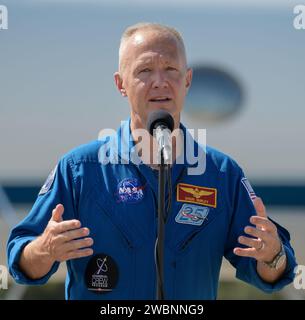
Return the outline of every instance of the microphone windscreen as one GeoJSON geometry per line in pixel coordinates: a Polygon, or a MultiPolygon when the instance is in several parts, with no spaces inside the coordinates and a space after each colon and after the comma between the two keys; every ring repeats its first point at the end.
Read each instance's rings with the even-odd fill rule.
{"type": "Polygon", "coordinates": [[[157,128],[156,127],[160,125],[164,125],[166,127],[171,131],[174,129],[174,121],[172,116],[167,111],[163,110],[157,110],[152,112],[148,115],[147,128],[148,132],[153,136],[153,130],[157,128]]]}

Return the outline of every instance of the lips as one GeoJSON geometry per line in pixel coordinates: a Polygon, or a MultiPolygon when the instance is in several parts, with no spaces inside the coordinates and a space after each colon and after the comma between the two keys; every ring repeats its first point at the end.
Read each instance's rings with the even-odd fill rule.
{"type": "Polygon", "coordinates": [[[151,102],[160,102],[158,103],[162,102],[166,102],[171,101],[171,98],[163,96],[164,97],[154,97],[148,100],[151,102]]]}

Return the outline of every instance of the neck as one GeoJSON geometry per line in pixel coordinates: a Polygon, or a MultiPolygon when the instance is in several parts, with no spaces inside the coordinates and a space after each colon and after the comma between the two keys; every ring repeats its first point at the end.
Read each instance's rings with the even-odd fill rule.
{"type": "MultiPolygon", "coordinates": [[[[147,131],[145,131],[145,135],[141,134],[142,130],[146,130],[146,122],[142,120],[139,115],[135,114],[131,114],[131,121],[130,125],[131,133],[140,157],[144,163],[152,167],[157,163],[157,154],[153,151],[158,150],[157,146],[157,142],[155,138],[150,135],[147,131]],[[143,136],[148,138],[144,139],[143,140],[143,136]]],[[[178,147],[183,143],[181,139],[181,134],[172,139],[172,159],[174,163],[176,158],[180,153],[182,149],[178,147]]],[[[179,128],[180,124],[180,114],[176,115],[178,116],[173,116],[175,125],[174,126],[174,130],[179,128]]]]}

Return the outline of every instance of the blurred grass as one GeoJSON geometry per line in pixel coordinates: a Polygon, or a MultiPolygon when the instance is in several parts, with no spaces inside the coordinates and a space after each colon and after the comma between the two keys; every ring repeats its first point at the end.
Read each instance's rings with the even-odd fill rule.
{"type": "MultiPolygon", "coordinates": [[[[235,279],[234,281],[221,281],[219,285],[218,296],[218,300],[250,300],[254,299],[259,300],[272,300],[283,299],[283,298],[280,292],[278,292],[271,294],[267,294],[259,290],[254,287],[235,279]]],[[[29,286],[25,293],[23,300],[61,300],[65,298],[64,293],[64,283],[58,282],[50,282],[49,284],[42,286],[29,286]]],[[[6,298],[5,297],[7,290],[0,290],[0,299],[6,298]]]]}

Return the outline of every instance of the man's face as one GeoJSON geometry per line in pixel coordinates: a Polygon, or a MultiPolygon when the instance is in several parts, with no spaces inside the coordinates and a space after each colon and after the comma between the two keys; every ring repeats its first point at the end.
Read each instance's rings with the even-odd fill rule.
{"type": "Polygon", "coordinates": [[[191,82],[192,74],[192,69],[187,70],[185,55],[177,39],[172,34],[161,34],[154,30],[142,30],[134,34],[127,42],[122,55],[120,72],[115,74],[115,78],[116,84],[122,95],[128,97],[131,110],[131,117],[132,121],[137,123],[137,127],[146,127],[147,118],[149,113],[155,110],[162,109],[167,111],[175,118],[175,126],[178,125],[186,94],[191,82]]]}

